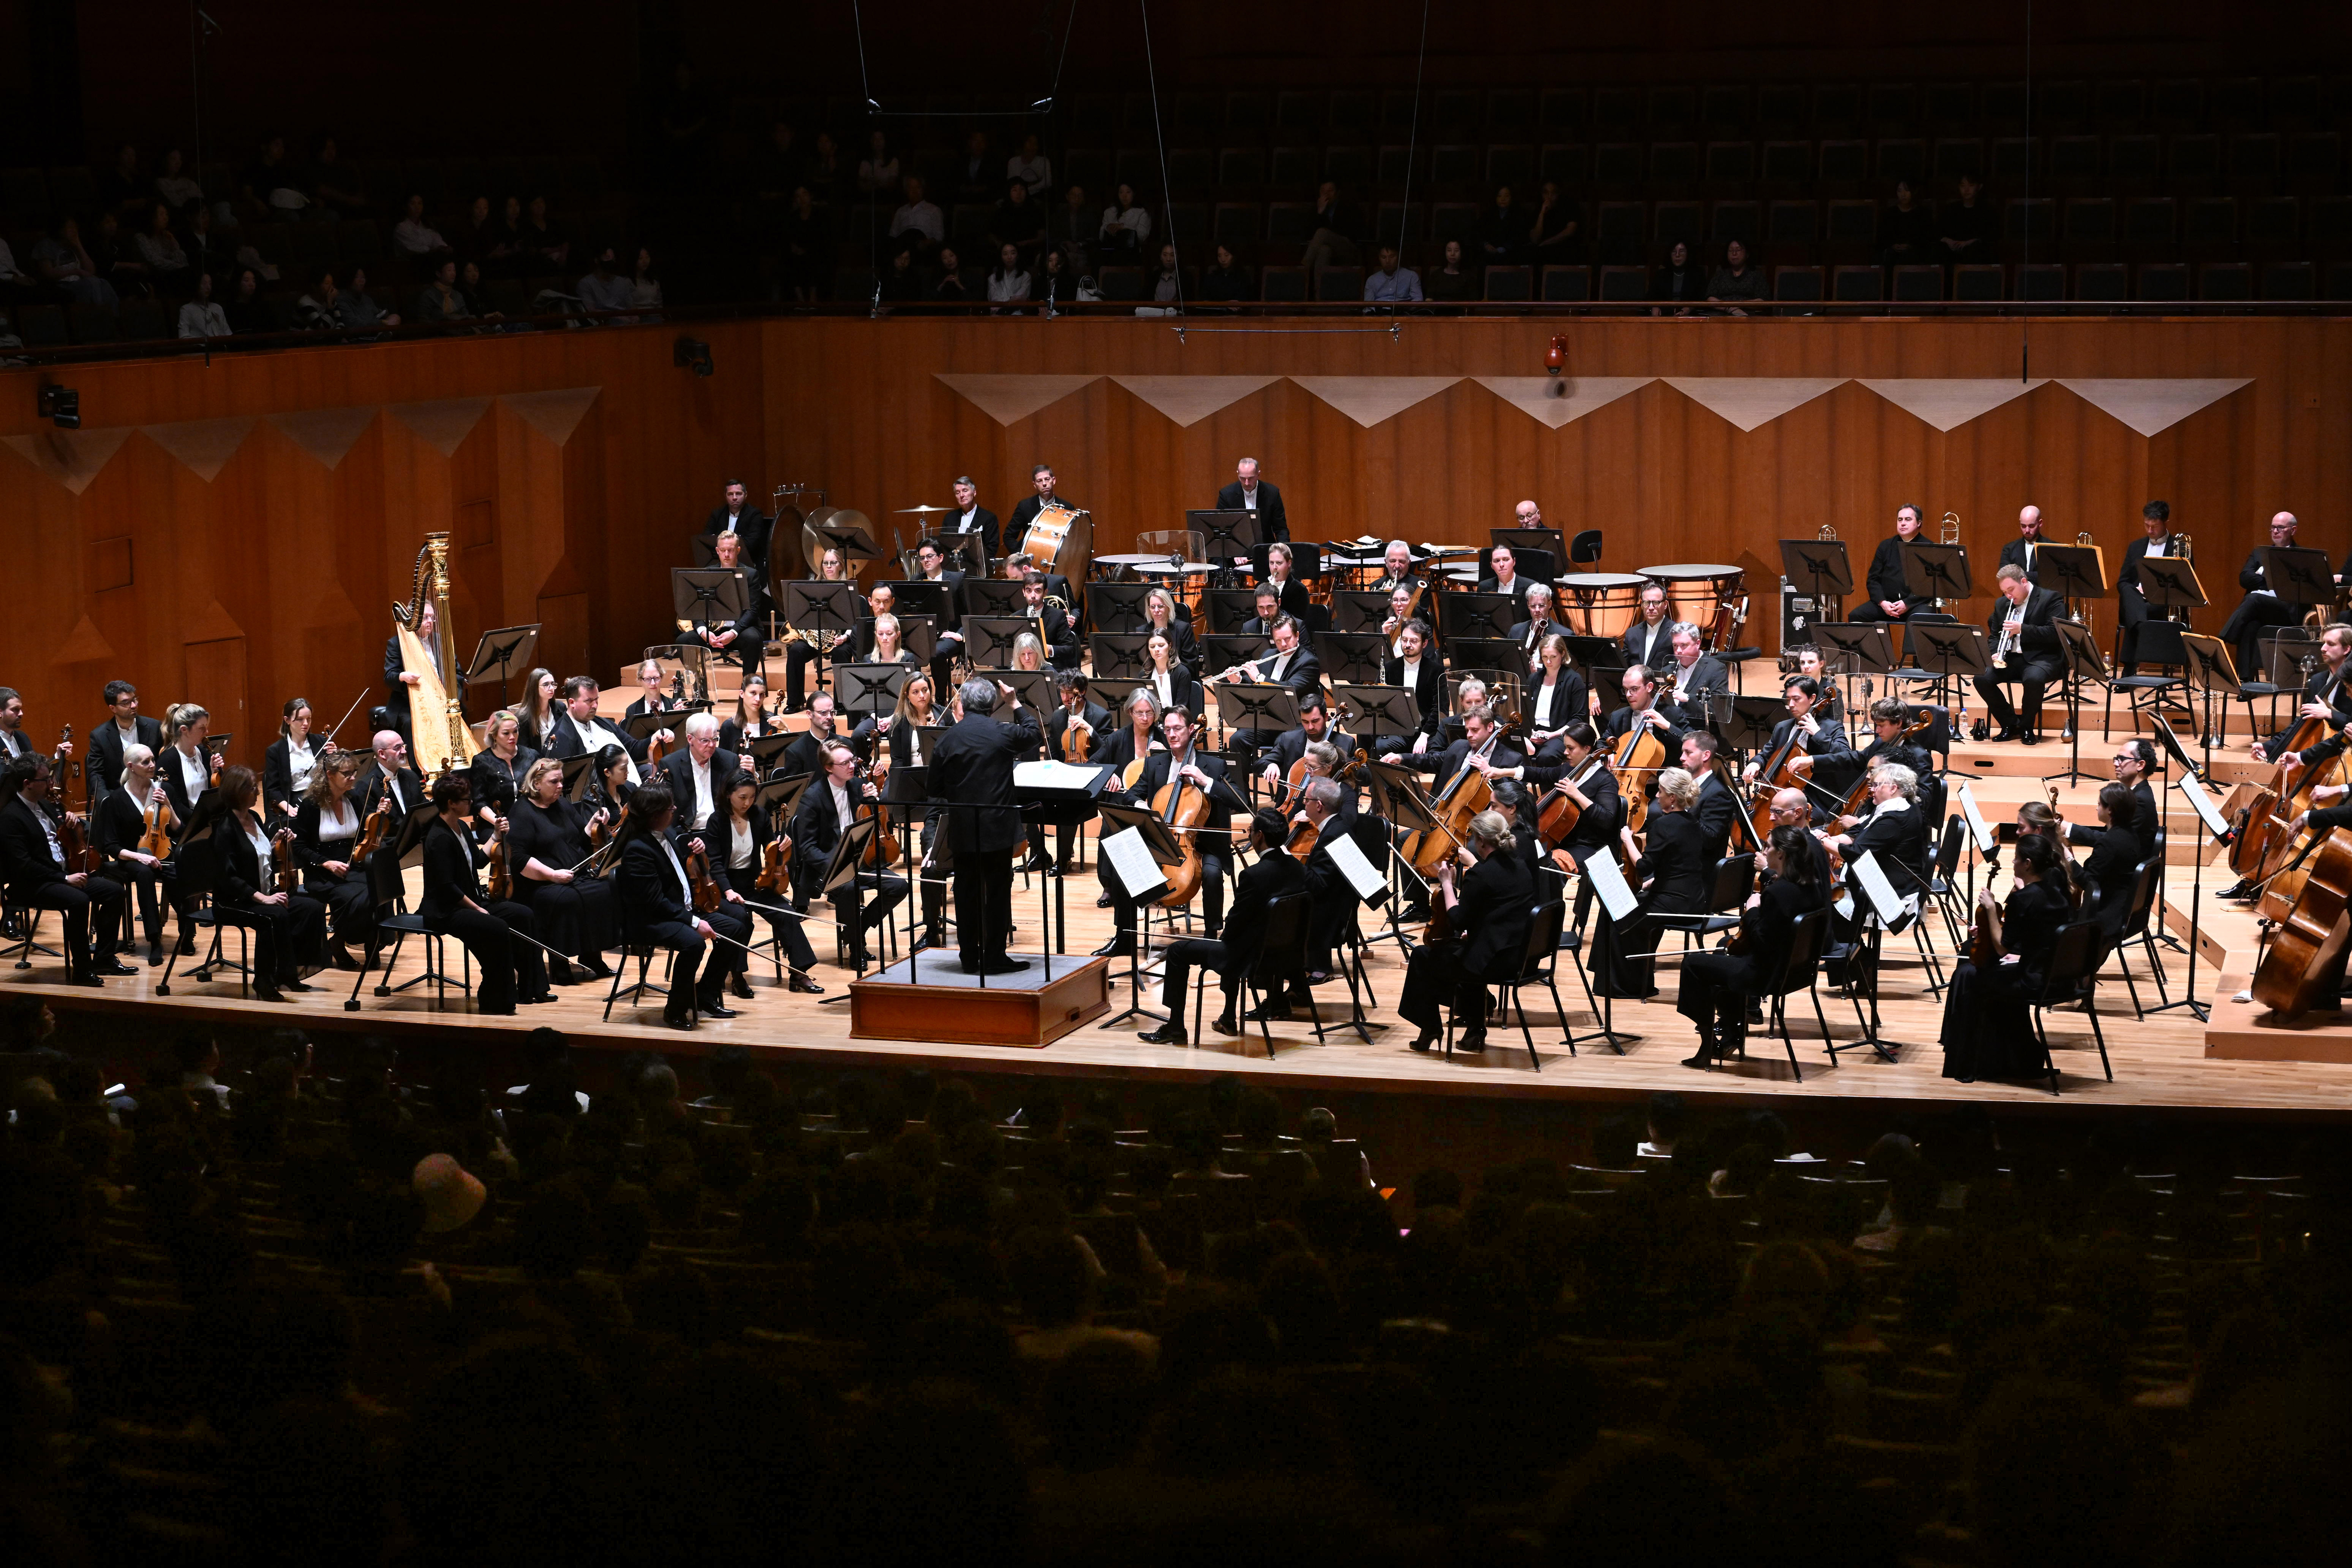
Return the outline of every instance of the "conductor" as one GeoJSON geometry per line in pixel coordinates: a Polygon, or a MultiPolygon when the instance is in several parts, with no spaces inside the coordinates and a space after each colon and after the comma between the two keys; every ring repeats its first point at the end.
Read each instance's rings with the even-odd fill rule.
{"type": "Polygon", "coordinates": [[[960,692],[964,716],[935,744],[929,766],[930,799],[948,805],[943,832],[953,859],[953,883],[960,957],[965,973],[992,975],[1026,970],[1027,962],[1011,957],[1006,949],[1011,925],[1012,853],[1024,838],[1020,813],[1011,803],[1014,764],[1043,744],[1036,719],[1018,713],[1018,697],[1013,689],[977,676],[965,682],[960,692]],[[992,717],[1001,695],[1013,702],[1017,721],[1005,725],[992,717]]]}

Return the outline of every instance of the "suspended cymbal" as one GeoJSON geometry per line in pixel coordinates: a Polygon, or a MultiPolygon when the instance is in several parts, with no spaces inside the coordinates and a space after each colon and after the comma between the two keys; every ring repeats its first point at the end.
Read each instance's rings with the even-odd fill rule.
{"type": "Polygon", "coordinates": [[[954,509],[941,506],[919,505],[913,507],[897,509],[894,515],[924,515],[945,514],[954,509]]]}

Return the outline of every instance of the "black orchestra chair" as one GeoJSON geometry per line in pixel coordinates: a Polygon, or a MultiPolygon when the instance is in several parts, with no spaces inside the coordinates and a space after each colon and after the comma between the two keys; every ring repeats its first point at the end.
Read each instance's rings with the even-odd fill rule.
{"type": "MultiPolygon", "coordinates": [[[[1260,951],[1242,982],[1255,1011],[1258,1012],[1261,1034],[1269,1061],[1275,1057],[1275,1046],[1264,1015],[1265,996],[1285,994],[1304,968],[1310,896],[1305,893],[1291,893],[1274,897],[1267,902],[1260,951]]],[[[1200,1040],[1207,984],[1212,972],[1204,964],[1196,968],[1194,1019],[1191,1039],[1200,1040]]]]}
{"type": "Polygon", "coordinates": [[[2141,714],[2160,710],[2168,698],[2177,698],[2188,714],[2192,737],[2195,734],[2196,710],[2189,699],[2189,653],[2182,640],[2183,625],[2177,622],[2151,620],[2119,628],[2115,668],[2143,670],[2151,665],[2168,673],[2116,674],[2107,679],[2107,697],[2102,728],[2102,740],[2109,738],[2115,694],[2124,692],[2137,734],[2141,714]]]}
{"type": "Polygon", "coordinates": [[[620,934],[621,961],[613,967],[613,980],[604,1009],[604,1019],[608,1022],[614,1005],[620,1000],[625,988],[625,977],[632,957],[636,961],[636,979],[625,985],[630,1007],[639,1007],[644,991],[655,988],[648,977],[652,957],[656,951],[667,953],[668,960],[661,984],[665,993],[677,960],[676,949],[665,948],[636,930],[626,902],[615,901],[620,913],[620,934]]]}
{"type": "Polygon", "coordinates": [[[2077,1004],[2089,1019],[2106,1079],[2113,1082],[2112,1067],[2098,1019],[2095,996],[2084,989],[2098,963],[2104,935],[2096,919],[2077,919],[2060,928],[2053,946],[2040,996],[2033,999],[2031,1016],[2037,1043],[2041,1046],[2053,1096],[2059,1092],[2059,1073],[2049,1043],[2044,1015],[2050,1008],[2077,1004]]]}
{"type": "MultiPolygon", "coordinates": [[[[178,888],[196,928],[210,927],[211,935],[204,956],[191,973],[195,980],[207,984],[217,970],[232,968],[239,972],[241,994],[250,995],[251,935],[258,926],[259,917],[220,908],[213,894],[218,874],[218,852],[209,828],[184,840],[173,859],[178,867],[178,888]],[[240,936],[240,961],[231,962],[223,956],[223,928],[235,928],[240,936]]],[[[179,955],[175,946],[155,990],[158,996],[167,996],[179,955]]]]}
{"type": "MultiPolygon", "coordinates": [[[[1528,984],[1541,984],[1550,994],[1572,1057],[1577,1054],[1575,1038],[1556,984],[1557,961],[1567,916],[1566,902],[1557,897],[1538,907],[1531,920],[1528,940],[1521,969],[1516,977],[1502,984],[1496,1019],[1507,1023],[1516,1007],[1532,1071],[1540,1072],[1540,1061],[1522,1005],[1521,989],[1528,984]]],[[[1452,1031],[1449,1026],[1445,1045],[1450,1057],[1452,1047],[1452,1031]]]]}
{"type": "Polygon", "coordinates": [[[1965,820],[1956,813],[1947,818],[1945,829],[1929,868],[1929,891],[1942,916],[1949,946],[1955,953],[1965,949],[1972,916],[1954,879],[1968,836],[1965,820]]]}
{"type": "MultiPolygon", "coordinates": [[[[1787,1017],[1787,998],[1800,988],[1807,990],[1825,1042],[1831,1039],[1817,987],[1821,957],[1829,932],[1830,910],[1825,907],[1798,915],[1792,923],[1790,944],[1781,974],[1770,992],[1771,1000],[1765,1029],[1780,1032],[1795,1081],[1801,1082],[1801,1073],[1787,1017]]],[[[1737,1045],[1738,1054],[1746,1059],[1746,1035],[1744,1024],[1737,1045]]]]}
{"type": "Polygon", "coordinates": [[[1569,557],[1571,565],[1589,567],[1601,559],[1603,543],[1603,532],[1599,529],[1583,529],[1574,535],[1570,543],[1569,557]]]}
{"type": "Polygon", "coordinates": [[[1739,913],[1755,883],[1755,856],[1748,852],[1719,858],[1716,864],[1706,914],[1647,913],[1650,922],[1664,930],[1681,932],[1685,953],[1688,953],[1696,939],[1734,930],[1739,923],[1739,913]]]}
{"type": "MultiPolygon", "coordinates": [[[[404,887],[398,855],[381,850],[371,855],[366,866],[373,908],[373,925],[367,946],[381,976],[373,994],[383,998],[429,981],[436,986],[436,1005],[445,1005],[449,979],[446,973],[446,937],[428,929],[422,915],[404,908],[404,887]],[[396,986],[389,982],[402,947],[409,936],[419,936],[425,944],[425,965],[419,975],[396,986]],[[384,938],[392,937],[388,950],[384,938]]],[[[371,966],[363,964],[344,1007],[347,1011],[360,1010],[359,994],[371,966]]],[[[461,945],[461,995],[471,995],[470,952],[461,945]]]]}
{"type": "Polygon", "coordinates": [[[2139,862],[2131,906],[2122,924],[2116,939],[2108,950],[2117,963],[2137,1017],[2144,1019],[2147,1013],[2137,995],[2135,978],[2128,961],[2128,950],[2135,943],[2141,946],[2148,961],[2158,993],[2160,1009],[2169,1006],[2165,972],[2152,928],[2153,914],[2162,882],[2164,868],[2160,852],[2139,862]]]}

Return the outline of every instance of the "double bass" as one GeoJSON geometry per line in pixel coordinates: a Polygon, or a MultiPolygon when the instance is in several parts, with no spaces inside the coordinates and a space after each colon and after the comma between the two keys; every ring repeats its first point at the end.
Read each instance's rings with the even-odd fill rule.
{"type": "Polygon", "coordinates": [[[2352,831],[2339,829],[2330,832],[2313,858],[2303,884],[2285,918],[2278,924],[2250,987],[2254,1000],[2285,1019],[2294,1019],[2333,998],[2341,984],[2349,923],[2345,919],[2348,903],[2352,903],[2352,831]]]}

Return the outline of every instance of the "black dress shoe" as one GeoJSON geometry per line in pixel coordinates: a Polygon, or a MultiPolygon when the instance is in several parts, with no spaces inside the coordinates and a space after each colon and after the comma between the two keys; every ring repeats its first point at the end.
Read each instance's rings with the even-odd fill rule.
{"type": "Polygon", "coordinates": [[[149,945],[147,961],[150,967],[159,967],[165,961],[163,945],[159,940],[149,945]]]}
{"type": "Polygon", "coordinates": [[[726,1019],[738,1016],[737,1010],[726,1007],[719,997],[698,998],[697,1009],[705,1016],[719,1019],[726,1019]]]}
{"type": "Polygon", "coordinates": [[[788,974],[786,988],[788,992],[818,995],[824,994],[824,988],[802,973],[793,970],[788,974]]]}
{"type": "Polygon", "coordinates": [[[1132,939],[1115,936],[1110,941],[1095,950],[1092,956],[1112,957],[1130,956],[1133,952],[1132,939]]]}
{"type": "Polygon", "coordinates": [[[753,999],[753,992],[745,974],[739,971],[730,976],[727,988],[729,993],[740,999],[753,999]]]}
{"type": "Polygon", "coordinates": [[[521,996],[518,998],[520,1005],[546,1005],[555,1003],[558,999],[551,991],[544,991],[536,994],[521,996]]]}
{"type": "Polygon", "coordinates": [[[1426,1031],[1409,1043],[1411,1050],[1426,1054],[1432,1051],[1439,1037],[1436,1031],[1426,1031]]]}
{"type": "Polygon", "coordinates": [[[1292,1015],[1287,1004],[1276,1001],[1270,1001],[1249,1009],[1243,1016],[1251,1022],[1290,1021],[1292,1015]]]}
{"type": "Polygon", "coordinates": [[[1101,908],[1109,908],[1113,906],[1114,901],[1111,894],[1107,891],[1098,895],[1095,907],[1101,908]]]}
{"type": "Polygon", "coordinates": [[[1689,1068],[1705,1071],[1711,1071],[1715,1060],[1703,1046],[1696,1054],[1682,1061],[1681,1065],[1689,1068]]]}
{"type": "Polygon", "coordinates": [[[1482,1031],[1475,1034],[1466,1034],[1456,1039],[1453,1049],[1460,1052],[1480,1053],[1485,1050],[1486,1042],[1485,1035],[1482,1031]]]}
{"type": "MultiPolygon", "coordinates": [[[[273,988],[256,986],[252,991],[253,999],[271,1003],[283,1003],[287,998],[280,991],[273,988]]],[[[73,983],[96,985],[102,983],[93,978],[86,978],[73,983]]]]}
{"type": "Polygon", "coordinates": [[[296,993],[309,993],[318,988],[298,979],[291,979],[281,982],[280,988],[285,991],[296,993]]]}
{"type": "Polygon", "coordinates": [[[192,932],[183,934],[174,949],[176,955],[184,956],[194,956],[197,952],[197,940],[192,932]]]}
{"type": "Polygon", "coordinates": [[[110,956],[104,960],[93,964],[91,973],[100,976],[110,976],[119,977],[134,976],[140,971],[110,956]]]}
{"type": "Polygon", "coordinates": [[[2034,746],[2042,743],[2042,737],[2039,733],[2029,731],[2022,733],[2017,737],[2021,744],[2028,746],[2034,746]]]}
{"type": "Polygon", "coordinates": [[[982,975],[1001,975],[1025,971],[1031,967],[1027,961],[1006,956],[983,960],[980,971],[982,975]]]}
{"type": "Polygon", "coordinates": [[[690,1032],[695,1027],[695,1020],[689,1012],[665,1008],[662,1023],[667,1027],[690,1032]]]}
{"type": "Polygon", "coordinates": [[[326,950],[330,966],[336,970],[345,972],[356,972],[359,967],[359,962],[349,951],[346,946],[341,943],[331,943],[326,950]]]}
{"type": "Polygon", "coordinates": [[[610,979],[613,970],[599,957],[592,956],[582,960],[581,970],[590,980],[596,981],[610,979]]]}
{"type": "Polygon", "coordinates": [[[1146,1043],[1178,1046],[1188,1045],[1187,1032],[1181,1024],[1171,1020],[1162,1023],[1157,1030],[1139,1032],[1139,1038],[1146,1043]]]}
{"type": "Polygon", "coordinates": [[[1238,1036],[1242,1031],[1235,1020],[1232,1011],[1229,1009],[1219,1014],[1211,1026],[1214,1032],[1227,1036],[1238,1036]]]}
{"type": "Polygon", "coordinates": [[[552,985],[568,987],[579,983],[581,976],[567,960],[551,959],[547,967],[548,978],[552,985]]]}
{"type": "Polygon", "coordinates": [[[2242,879],[2218,893],[2217,897],[2227,900],[2243,900],[2252,896],[2252,890],[2248,882],[2242,879]]]}

